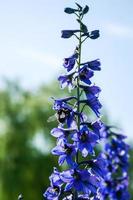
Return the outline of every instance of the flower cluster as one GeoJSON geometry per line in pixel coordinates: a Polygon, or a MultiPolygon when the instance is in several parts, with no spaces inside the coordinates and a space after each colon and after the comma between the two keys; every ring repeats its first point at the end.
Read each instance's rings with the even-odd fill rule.
{"type": "Polygon", "coordinates": [[[124,140],[126,138],[123,134],[119,134],[114,130],[114,127],[108,126],[105,127],[106,131],[106,135],[107,139],[105,146],[105,155],[107,171],[107,175],[105,178],[105,179],[102,190],[103,195],[103,199],[107,200],[106,199],[108,198],[112,200],[119,200],[119,199],[123,200],[127,199],[126,200],[130,199],[130,197],[128,191],[128,162],[129,154],[128,156],[129,145],[126,144],[124,140]]]}
{"type": "Polygon", "coordinates": [[[65,11],[68,14],[74,14],[79,25],[79,29],[69,30],[63,30],[61,37],[67,39],[73,36],[79,42],[71,56],[65,58],[63,63],[66,73],[59,76],[58,78],[61,88],[68,87],[69,91],[73,90],[73,95],[60,99],[54,99],[54,103],[53,107],[59,125],[51,131],[51,135],[57,139],[56,145],[52,150],[52,154],[58,157],[58,163],[60,167],[65,163],[67,167],[66,170],[59,172],[55,167],[50,179],[50,185],[44,194],[44,197],[49,200],[69,200],[67,199],[74,200],[104,200],[109,197],[114,200],[120,199],[123,200],[128,199],[128,192],[125,192],[127,188],[127,169],[128,157],[127,155],[128,147],[124,142],[124,136],[110,132],[100,119],[100,110],[102,106],[99,100],[99,95],[102,90],[91,81],[96,71],[101,71],[101,64],[99,59],[85,62],[82,62],[82,44],[88,39],[97,39],[99,36],[99,30],[88,31],[87,26],[82,22],[85,15],[89,10],[88,6],[83,7],[76,3],[76,8],[66,8],[65,11]],[[96,155],[96,146],[105,136],[108,138],[113,137],[106,146],[106,154],[100,153],[96,155]],[[89,119],[86,112],[89,110],[91,116],[95,116],[95,120],[90,117],[89,119]],[[115,172],[122,176],[118,178],[114,178],[115,172]],[[123,170],[120,172],[119,167],[123,170]]]}
{"type": "Polygon", "coordinates": [[[44,195],[48,200],[69,199],[89,199],[95,200],[99,199],[99,190],[103,176],[105,173],[104,167],[105,163],[102,153],[95,157],[95,147],[102,137],[103,128],[103,124],[98,118],[95,122],[93,121],[89,121],[84,111],[85,107],[89,107],[96,115],[96,117],[100,118],[100,110],[102,106],[98,98],[99,94],[102,90],[97,86],[92,83],[91,79],[94,75],[94,72],[101,70],[100,63],[99,59],[91,61],[85,62],[81,62],[81,47],[83,43],[87,38],[94,39],[99,38],[99,31],[97,30],[90,32],[89,33],[87,27],[83,24],[82,20],[85,14],[89,11],[89,7],[82,8],[79,4],[76,3],[77,7],[76,9],[68,8],[65,9],[65,12],[69,14],[75,14],[77,18],[77,22],[79,23],[79,30],[62,30],[62,38],[69,38],[74,35],[78,41],[78,45],[75,49],[74,53],[69,57],[65,58],[63,65],[67,72],[66,74],[60,75],[58,79],[60,83],[61,88],[68,87],[69,91],[75,90],[77,95],[68,97],[61,99],[54,99],[54,104],[53,109],[55,110],[57,119],[59,123],[58,127],[53,129],[51,132],[52,135],[57,138],[57,145],[52,150],[52,154],[58,156],[58,163],[60,166],[66,163],[68,167],[68,169],[60,173],[56,168],[50,178],[50,182],[51,184],[44,194],[44,195]],[[88,155],[90,158],[88,161],[88,155]]]}

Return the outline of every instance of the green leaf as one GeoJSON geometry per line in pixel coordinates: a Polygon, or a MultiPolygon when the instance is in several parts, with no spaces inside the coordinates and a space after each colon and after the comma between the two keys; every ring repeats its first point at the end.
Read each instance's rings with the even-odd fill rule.
{"type": "Polygon", "coordinates": [[[81,30],[85,33],[89,32],[88,31],[87,26],[85,24],[81,23],[81,30]]]}
{"type": "Polygon", "coordinates": [[[81,26],[81,31],[85,33],[89,32],[88,31],[87,26],[84,24],[78,19],[77,20],[79,24],[80,22],[81,26]]]}

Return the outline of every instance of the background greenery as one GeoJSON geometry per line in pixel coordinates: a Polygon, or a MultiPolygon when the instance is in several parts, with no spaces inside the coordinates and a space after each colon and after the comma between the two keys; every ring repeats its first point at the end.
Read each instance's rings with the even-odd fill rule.
{"type": "MultiPolygon", "coordinates": [[[[55,142],[54,138],[50,134],[50,130],[55,127],[57,123],[53,117],[49,124],[47,121],[49,117],[54,115],[52,108],[52,100],[49,100],[51,96],[59,97],[61,95],[66,95],[66,91],[60,91],[56,83],[52,83],[48,85],[41,86],[38,90],[34,91],[29,91],[22,88],[19,83],[15,82],[11,82],[6,80],[5,85],[0,91],[0,199],[5,200],[17,200],[18,195],[21,193],[25,196],[24,200],[39,200],[44,199],[42,195],[46,188],[49,184],[49,180],[48,178],[52,171],[53,167],[57,165],[57,159],[53,156],[50,155],[50,150],[55,142]]],[[[130,153],[130,165],[129,174],[130,180],[129,189],[132,197],[133,195],[133,152],[131,148],[130,153]]]]}

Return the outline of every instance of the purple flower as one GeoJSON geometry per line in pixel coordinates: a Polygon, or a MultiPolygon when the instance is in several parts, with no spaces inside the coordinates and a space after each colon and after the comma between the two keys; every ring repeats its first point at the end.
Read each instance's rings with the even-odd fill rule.
{"type": "Polygon", "coordinates": [[[50,187],[48,187],[46,191],[43,195],[45,197],[49,200],[58,200],[58,198],[61,192],[61,187],[63,183],[61,179],[60,178],[60,174],[56,168],[54,168],[54,172],[53,173],[50,177],[49,180],[50,178],[50,187]]]}
{"type": "Polygon", "coordinates": [[[95,86],[86,86],[80,85],[81,89],[82,87],[86,95],[87,99],[88,100],[81,100],[80,103],[86,103],[95,113],[99,118],[100,113],[99,110],[102,106],[98,99],[98,95],[101,90],[99,87],[94,85],[95,86]]]}
{"type": "Polygon", "coordinates": [[[128,166],[128,153],[129,147],[124,141],[116,139],[112,139],[110,144],[107,144],[105,147],[107,154],[108,152],[109,157],[116,166],[121,166],[122,170],[125,171],[127,170],[128,166]]]}
{"type": "Polygon", "coordinates": [[[53,109],[56,110],[60,110],[63,106],[63,108],[67,108],[71,110],[72,108],[66,103],[73,99],[78,99],[74,96],[69,96],[71,97],[68,97],[60,99],[54,99],[54,104],[53,109]]]}
{"type": "Polygon", "coordinates": [[[81,151],[83,157],[85,157],[89,154],[87,153],[94,154],[94,149],[93,149],[97,142],[99,138],[96,134],[89,130],[87,126],[85,125],[84,125],[79,132],[74,134],[72,138],[77,144],[77,147],[79,151],[81,151]]]}
{"type": "Polygon", "coordinates": [[[104,199],[106,200],[108,197],[113,200],[129,200],[130,198],[130,197],[129,193],[127,189],[128,189],[128,178],[126,177],[122,178],[117,178],[114,180],[110,179],[110,180],[104,182],[106,183],[104,187],[103,185],[102,191],[104,199]]]}
{"type": "Polygon", "coordinates": [[[68,14],[72,14],[76,12],[77,11],[79,11],[77,9],[73,9],[73,8],[68,7],[64,9],[64,12],[68,14]]]}
{"type": "Polygon", "coordinates": [[[91,31],[89,34],[89,37],[92,39],[96,39],[100,36],[99,31],[100,30],[93,30],[95,31],[91,31]]]}
{"type": "Polygon", "coordinates": [[[79,30],[62,30],[61,35],[62,38],[67,39],[74,35],[76,33],[81,31],[79,30]]]}
{"type": "Polygon", "coordinates": [[[85,122],[85,121],[84,119],[82,123],[81,121],[81,125],[87,125],[87,127],[95,133],[99,138],[99,139],[107,137],[106,136],[105,126],[104,123],[100,120],[99,119],[95,121],[90,123],[91,122],[85,122]]]}
{"type": "Polygon", "coordinates": [[[60,177],[60,173],[57,169],[57,168],[54,167],[54,168],[53,172],[49,178],[52,186],[54,185],[57,186],[61,186],[62,185],[62,181],[60,177]]]}
{"type": "Polygon", "coordinates": [[[105,138],[106,134],[105,130],[105,126],[103,122],[99,120],[96,121],[91,124],[91,128],[92,127],[94,133],[98,135],[100,139],[101,138],[105,138]]]}
{"type": "Polygon", "coordinates": [[[75,97],[68,97],[70,98],[59,99],[55,100],[54,104],[53,109],[57,111],[57,120],[60,121],[58,122],[62,124],[67,123],[68,127],[72,127],[71,126],[74,120],[75,113],[72,108],[72,107],[67,104],[66,102],[68,102],[70,100],[75,99],[75,97]]]}
{"type": "Polygon", "coordinates": [[[52,154],[55,155],[59,156],[59,160],[58,161],[59,165],[62,165],[66,159],[67,164],[71,167],[74,167],[75,165],[74,161],[73,160],[73,156],[77,155],[76,154],[76,150],[74,145],[66,143],[63,144],[61,145],[62,144],[58,145],[52,149],[52,154]]]}
{"type": "Polygon", "coordinates": [[[100,65],[101,65],[99,60],[98,59],[96,60],[91,61],[84,63],[80,64],[84,66],[81,68],[80,69],[78,73],[79,76],[81,81],[83,81],[85,83],[90,85],[91,83],[90,78],[92,78],[94,74],[93,70],[94,71],[101,70],[100,65]]]}
{"type": "MultiPolygon", "coordinates": [[[[61,137],[65,137],[65,136],[67,132],[68,131],[66,131],[62,128],[55,128],[51,130],[51,135],[52,135],[57,138],[61,137]]],[[[68,132],[69,134],[69,131],[68,132]]]]}
{"type": "Polygon", "coordinates": [[[78,59],[78,55],[79,54],[75,53],[73,55],[69,57],[64,59],[64,61],[63,65],[67,70],[68,72],[72,70],[73,69],[76,62],[77,57],[78,59]]]}
{"type": "Polygon", "coordinates": [[[60,191],[60,187],[56,186],[51,186],[49,187],[48,187],[46,191],[43,195],[45,197],[49,200],[58,200],[58,198],[60,194],[61,190],[60,191]]]}
{"type": "Polygon", "coordinates": [[[84,65],[88,68],[95,71],[100,71],[101,69],[100,65],[101,66],[100,60],[99,62],[99,59],[95,59],[97,60],[89,61],[81,64],[84,65]]]}
{"type": "Polygon", "coordinates": [[[100,110],[102,106],[100,102],[99,101],[97,96],[91,95],[93,96],[91,96],[86,100],[82,100],[78,103],[83,103],[87,105],[93,110],[97,117],[101,116],[100,115],[100,113],[99,108],[100,110]]]}
{"type": "Polygon", "coordinates": [[[113,137],[117,138],[116,139],[121,141],[127,138],[128,137],[122,134],[124,133],[121,133],[121,130],[119,134],[117,128],[118,130],[118,128],[114,126],[105,125],[107,126],[105,126],[106,136],[107,138],[112,136],[113,137]]]}
{"type": "Polygon", "coordinates": [[[60,141],[63,141],[64,144],[65,139],[67,142],[67,139],[66,139],[69,135],[70,134],[70,130],[68,129],[64,129],[60,127],[56,128],[55,128],[51,130],[51,135],[57,138],[57,142],[58,144],[63,143],[60,141]]]}
{"type": "Polygon", "coordinates": [[[81,170],[71,170],[73,169],[65,171],[60,174],[61,176],[62,181],[66,183],[67,183],[65,187],[65,191],[69,191],[72,188],[76,188],[74,189],[78,191],[79,192],[83,192],[83,194],[96,194],[97,190],[99,186],[100,185],[99,180],[96,176],[92,175],[89,171],[85,169],[81,170]]]}
{"type": "Polygon", "coordinates": [[[126,176],[124,179],[118,180],[116,181],[114,189],[111,195],[109,195],[113,198],[111,199],[120,200],[118,199],[122,200],[126,200],[124,199],[129,200],[130,198],[130,196],[127,190],[128,186],[128,179],[126,176]]]}
{"type": "Polygon", "coordinates": [[[62,75],[58,77],[58,81],[59,81],[62,89],[63,89],[67,86],[70,91],[72,91],[70,90],[74,88],[73,82],[72,84],[73,72],[72,74],[66,75],[62,75]]]}
{"type": "Polygon", "coordinates": [[[78,131],[75,129],[66,129],[59,127],[57,128],[52,129],[51,134],[52,135],[57,138],[57,143],[58,145],[63,144],[64,144],[64,141],[68,142],[69,135],[71,138],[71,134],[72,135],[76,132],[78,131]]]}
{"type": "Polygon", "coordinates": [[[80,89],[81,87],[84,91],[86,95],[87,99],[89,99],[94,96],[98,96],[101,91],[100,87],[94,85],[92,86],[88,86],[80,85],[80,89]]]}
{"type": "Polygon", "coordinates": [[[78,73],[80,80],[85,83],[90,85],[91,83],[90,78],[92,78],[94,74],[94,72],[92,70],[88,69],[88,65],[85,65],[81,68],[80,69],[78,73]]]}
{"type": "Polygon", "coordinates": [[[115,128],[111,126],[105,126],[105,131],[107,131],[107,134],[106,134],[108,141],[105,146],[106,161],[107,163],[106,167],[108,171],[107,177],[106,175],[105,178],[105,184],[103,185],[102,192],[104,199],[108,198],[116,200],[123,199],[121,200],[129,199],[129,194],[127,190],[128,188],[128,179],[127,175],[128,165],[128,155],[129,145],[128,145],[124,142],[125,136],[124,136],[121,134],[119,135],[113,132],[112,133],[112,128],[115,128]]]}
{"type": "Polygon", "coordinates": [[[78,43],[73,54],[71,56],[64,59],[63,65],[67,72],[68,73],[59,76],[58,80],[62,88],[68,87],[68,90],[75,89],[74,93],[77,96],[72,96],[61,99],[54,99],[54,104],[53,109],[55,110],[57,119],[59,123],[58,127],[53,129],[51,133],[57,140],[56,145],[52,150],[52,154],[58,156],[58,163],[61,167],[66,162],[68,170],[59,173],[56,168],[50,178],[50,186],[47,190],[44,195],[49,200],[60,200],[58,199],[67,200],[104,200],[108,199],[113,200],[129,200],[129,195],[127,190],[128,182],[127,174],[128,158],[128,154],[129,146],[124,141],[125,137],[112,131],[109,126],[107,126],[98,119],[94,122],[91,121],[86,114],[85,110],[86,106],[94,112],[99,119],[100,115],[100,110],[102,106],[98,98],[101,91],[100,87],[93,85],[91,79],[94,75],[94,71],[101,71],[101,64],[99,59],[94,60],[82,63],[81,57],[82,45],[87,38],[96,39],[99,37],[99,30],[95,30],[88,32],[88,28],[83,22],[83,17],[89,10],[88,6],[83,7],[76,3],[76,9],[68,7],[64,10],[67,14],[75,14],[80,28],[73,30],[62,30],[62,38],[69,38],[74,36],[78,43]],[[109,140],[105,147],[105,152],[95,156],[95,148],[96,146],[102,138],[109,140]],[[85,93],[85,98],[82,97],[85,93]]]}
{"type": "Polygon", "coordinates": [[[88,162],[90,167],[91,167],[92,172],[100,177],[104,178],[106,176],[107,172],[107,161],[105,159],[104,154],[99,154],[99,156],[95,159],[91,160],[88,162]]]}

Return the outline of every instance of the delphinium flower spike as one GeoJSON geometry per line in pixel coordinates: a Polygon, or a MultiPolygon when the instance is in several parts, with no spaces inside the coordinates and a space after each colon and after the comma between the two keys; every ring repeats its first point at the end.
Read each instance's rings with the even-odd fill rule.
{"type": "Polygon", "coordinates": [[[83,43],[88,39],[96,40],[99,36],[99,30],[88,31],[87,26],[83,23],[83,19],[89,10],[88,6],[83,7],[76,2],[76,8],[65,8],[65,13],[76,15],[76,20],[79,26],[79,29],[70,30],[68,29],[62,31],[61,37],[65,39],[73,37],[77,40],[77,45],[71,56],[65,58],[63,65],[66,71],[66,74],[60,75],[58,79],[61,86],[61,88],[68,87],[69,91],[74,90],[77,95],[59,99],[53,98],[54,102],[53,108],[56,113],[57,121],[59,122],[58,127],[53,129],[51,133],[57,140],[57,144],[52,150],[52,154],[58,156],[58,161],[59,165],[67,164],[67,169],[61,172],[59,172],[55,167],[52,174],[50,177],[50,185],[44,194],[44,197],[49,200],[65,200],[69,199],[74,200],[86,200],[84,199],[96,200],[100,200],[100,191],[101,183],[106,173],[106,171],[104,167],[106,163],[102,153],[95,155],[95,146],[99,143],[103,136],[103,128],[104,126],[100,119],[100,110],[102,106],[99,100],[99,93],[102,91],[99,87],[93,84],[91,79],[94,75],[95,71],[101,71],[101,64],[99,59],[85,62],[82,62],[82,51],[83,43]],[[84,111],[87,107],[91,109],[95,116],[95,121],[89,120],[84,111]]]}
{"type": "Polygon", "coordinates": [[[103,200],[109,199],[112,200],[129,200],[130,198],[130,196],[128,190],[128,170],[129,162],[128,164],[129,156],[128,152],[129,150],[129,145],[124,141],[126,137],[123,134],[116,132],[116,128],[112,126],[105,126],[106,135],[105,150],[104,149],[106,163],[107,171],[107,173],[105,177],[103,178],[105,179],[103,185],[101,192],[103,197],[103,200]]]}

